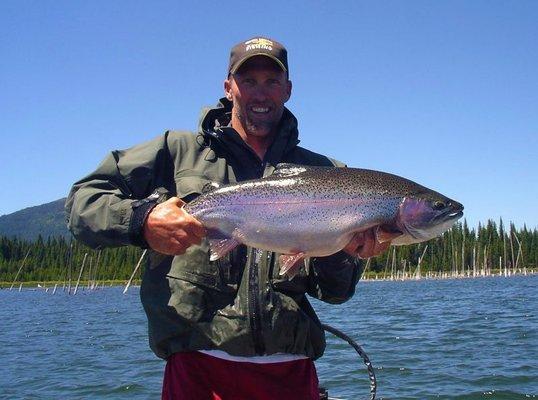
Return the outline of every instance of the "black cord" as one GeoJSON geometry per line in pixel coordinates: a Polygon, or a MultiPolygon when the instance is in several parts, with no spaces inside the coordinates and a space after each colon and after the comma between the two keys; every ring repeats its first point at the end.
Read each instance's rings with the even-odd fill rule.
{"type": "Polygon", "coordinates": [[[329,332],[341,339],[345,340],[347,343],[353,347],[362,359],[367,368],[367,370],[370,382],[370,400],[375,400],[376,395],[377,385],[375,374],[371,363],[367,355],[364,351],[359,344],[358,344],[348,336],[342,332],[337,329],[330,326],[326,324],[320,324],[324,330],[329,332]]]}

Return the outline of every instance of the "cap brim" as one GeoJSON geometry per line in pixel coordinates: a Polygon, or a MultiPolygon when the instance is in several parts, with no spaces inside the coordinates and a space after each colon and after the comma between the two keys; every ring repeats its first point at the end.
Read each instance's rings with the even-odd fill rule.
{"type": "Polygon", "coordinates": [[[273,55],[261,52],[260,53],[250,54],[239,61],[234,68],[230,70],[230,74],[235,74],[240,67],[249,59],[256,56],[264,56],[269,58],[276,62],[279,67],[285,72],[287,72],[287,69],[281,61],[273,55]]]}

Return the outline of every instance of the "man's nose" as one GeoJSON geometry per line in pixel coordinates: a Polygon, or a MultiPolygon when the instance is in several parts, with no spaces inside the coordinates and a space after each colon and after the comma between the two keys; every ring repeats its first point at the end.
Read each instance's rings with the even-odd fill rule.
{"type": "Polygon", "coordinates": [[[265,101],[268,97],[266,88],[262,85],[257,85],[255,88],[255,89],[252,94],[253,99],[257,101],[265,101]]]}

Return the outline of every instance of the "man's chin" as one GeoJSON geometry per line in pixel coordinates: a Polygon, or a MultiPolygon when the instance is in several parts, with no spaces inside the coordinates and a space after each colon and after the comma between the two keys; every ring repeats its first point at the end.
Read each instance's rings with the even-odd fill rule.
{"type": "Polygon", "coordinates": [[[247,124],[248,132],[250,134],[254,136],[261,137],[263,137],[271,135],[273,131],[273,127],[276,125],[272,123],[266,123],[252,122],[251,120],[251,122],[247,124]]]}

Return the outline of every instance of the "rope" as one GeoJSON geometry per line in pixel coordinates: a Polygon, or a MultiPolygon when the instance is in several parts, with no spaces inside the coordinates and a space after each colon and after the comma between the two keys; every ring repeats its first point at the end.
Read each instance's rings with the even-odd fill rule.
{"type": "Polygon", "coordinates": [[[371,363],[368,356],[364,351],[359,344],[358,344],[348,336],[342,332],[330,326],[325,324],[321,324],[322,328],[327,331],[339,338],[346,341],[350,345],[353,347],[362,359],[367,368],[367,370],[370,382],[370,400],[375,400],[376,396],[377,384],[375,374],[371,363]]]}

